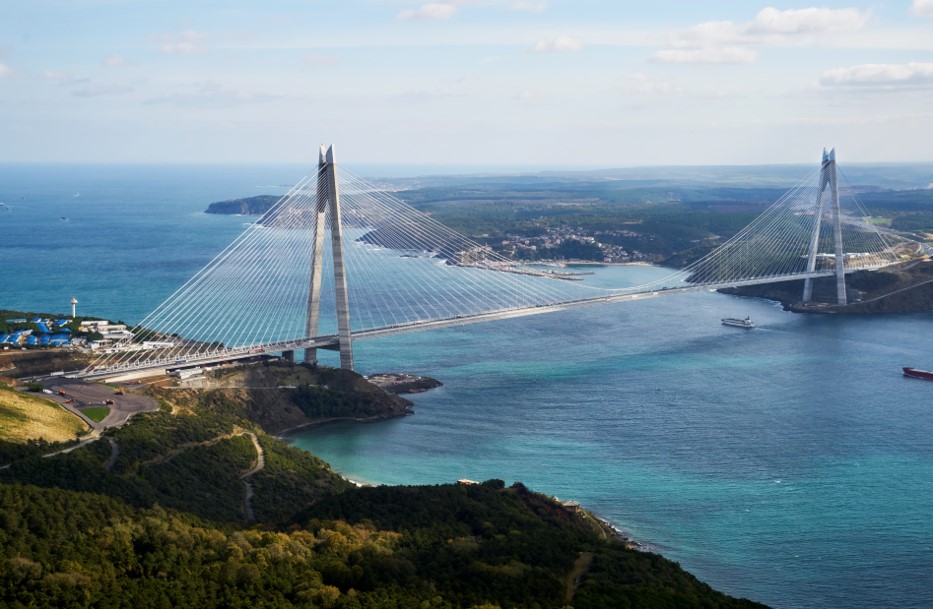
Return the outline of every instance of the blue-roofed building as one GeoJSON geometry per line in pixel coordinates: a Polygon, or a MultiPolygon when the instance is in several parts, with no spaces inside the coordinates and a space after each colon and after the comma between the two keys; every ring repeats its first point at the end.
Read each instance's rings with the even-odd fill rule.
{"type": "Polygon", "coordinates": [[[68,319],[60,319],[55,321],[55,325],[58,326],[63,326],[67,324],[72,320],[68,319]]]}
{"type": "Polygon", "coordinates": [[[70,340],[71,337],[67,334],[63,333],[59,333],[51,336],[51,340],[55,341],[58,340],[70,340]]]}
{"type": "Polygon", "coordinates": [[[26,338],[25,345],[30,346],[36,346],[38,343],[38,339],[35,335],[31,335],[26,338]]]}
{"type": "Polygon", "coordinates": [[[39,317],[36,317],[31,320],[30,319],[30,323],[39,323],[44,321],[43,319],[39,317]]]}
{"type": "Polygon", "coordinates": [[[16,318],[12,319],[9,319],[5,320],[7,324],[8,323],[27,323],[27,320],[24,318],[16,318]]]}
{"type": "Polygon", "coordinates": [[[6,343],[10,336],[10,334],[0,334],[0,344],[6,343]]]}
{"type": "Polygon", "coordinates": [[[48,335],[41,335],[39,339],[39,345],[42,346],[48,345],[50,341],[50,336],[48,335]]]}
{"type": "Polygon", "coordinates": [[[44,334],[51,334],[51,330],[48,325],[44,322],[39,322],[36,324],[40,332],[44,334]]]}
{"type": "Polygon", "coordinates": [[[72,332],[73,331],[67,328],[58,328],[57,332],[61,333],[65,333],[70,335],[72,332]]]}

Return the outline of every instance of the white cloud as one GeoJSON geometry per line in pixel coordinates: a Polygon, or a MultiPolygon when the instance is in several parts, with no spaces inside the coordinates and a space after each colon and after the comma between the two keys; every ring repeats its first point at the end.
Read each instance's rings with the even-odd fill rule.
{"type": "Polygon", "coordinates": [[[725,43],[736,43],[742,39],[742,28],[731,21],[717,21],[715,22],[705,22],[692,27],[680,33],[671,41],[669,46],[679,48],[687,47],[694,48],[702,46],[717,45],[725,43]]]}
{"type": "Polygon", "coordinates": [[[542,12],[548,8],[548,0],[447,0],[443,2],[433,2],[422,4],[418,9],[407,9],[400,12],[397,16],[398,20],[443,20],[452,18],[460,7],[484,8],[491,7],[502,9],[507,8],[515,11],[542,12]]]}
{"type": "Polygon", "coordinates": [[[114,54],[107,57],[103,60],[102,65],[106,67],[118,67],[127,65],[127,62],[125,58],[118,54],[114,54]]]}
{"type": "Polygon", "coordinates": [[[933,0],[913,0],[910,10],[913,14],[924,16],[933,16],[933,0]]]}
{"type": "Polygon", "coordinates": [[[528,50],[539,53],[544,52],[576,52],[582,50],[582,41],[578,38],[565,35],[560,35],[556,39],[548,40],[540,40],[528,50]]]}
{"type": "Polygon", "coordinates": [[[752,21],[744,23],[725,21],[704,22],[678,33],[669,43],[665,49],[652,54],[652,61],[670,63],[751,63],[757,60],[757,53],[748,47],[772,44],[808,44],[833,33],[850,32],[861,29],[870,17],[869,13],[850,8],[840,9],[812,8],[781,10],[771,7],[766,7],[757,13],[752,21]]]}
{"type": "Polygon", "coordinates": [[[129,93],[134,90],[130,87],[111,85],[91,85],[82,87],[73,91],[73,95],[77,97],[96,97],[118,95],[129,93]]]}
{"type": "Polygon", "coordinates": [[[794,9],[781,11],[772,7],[766,7],[759,12],[754,20],[744,28],[745,32],[750,35],[761,34],[791,35],[859,30],[867,21],[870,14],[853,8],[837,9],[816,8],[794,9]]]}
{"type": "Polygon", "coordinates": [[[515,10],[533,12],[542,12],[547,9],[548,4],[547,0],[534,1],[532,0],[516,0],[511,4],[511,8],[515,10]]]}
{"type": "Polygon", "coordinates": [[[538,104],[546,100],[546,96],[538,92],[527,90],[523,90],[512,95],[512,99],[527,105],[538,104]]]}
{"type": "Polygon", "coordinates": [[[189,30],[178,34],[166,34],[161,37],[162,46],[161,47],[162,51],[167,54],[187,54],[201,52],[206,50],[206,41],[208,37],[205,33],[189,30]]]}
{"type": "Polygon", "coordinates": [[[315,66],[333,66],[339,64],[340,60],[337,56],[331,55],[312,54],[305,57],[305,62],[310,65],[315,66]]]}
{"type": "Polygon", "coordinates": [[[186,106],[232,106],[273,101],[283,99],[281,95],[231,88],[211,80],[197,84],[192,92],[170,94],[157,98],[153,98],[146,101],[146,105],[171,104],[186,106]]]}
{"type": "Polygon", "coordinates": [[[62,86],[72,86],[89,83],[90,79],[75,77],[72,73],[53,70],[47,70],[42,73],[43,77],[49,80],[56,81],[62,86]]]}
{"type": "Polygon", "coordinates": [[[827,70],[821,75],[820,84],[827,86],[855,86],[892,88],[890,87],[933,86],[933,63],[909,63],[905,64],[863,64],[850,67],[827,70]]]}
{"type": "Polygon", "coordinates": [[[652,61],[662,63],[689,64],[742,64],[755,62],[757,58],[757,51],[741,47],[726,47],[716,48],[710,47],[708,48],[682,49],[668,49],[656,52],[651,57],[652,61]]]}
{"type": "Polygon", "coordinates": [[[638,73],[630,75],[630,90],[636,93],[645,94],[677,95],[685,93],[685,88],[672,82],[654,79],[644,73],[638,73]]]}
{"type": "Polygon", "coordinates": [[[2,63],[0,63],[0,78],[4,77],[10,74],[11,72],[10,68],[5,65],[2,63]]]}
{"type": "Polygon", "coordinates": [[[65,72],[59,71],[49,70],[45,70],[42,74],[44,78],[51,80],[64,81],[72,78],[70,74],[65,72]]]}
{"type": "Polygon", "coordinates": [[[405,10],[399,13],[397,17],[400,20],[443,20],[451,18],[456,13],[456,6],[448,3],[429,3],[423,5],[416,10],[405,10]]]}

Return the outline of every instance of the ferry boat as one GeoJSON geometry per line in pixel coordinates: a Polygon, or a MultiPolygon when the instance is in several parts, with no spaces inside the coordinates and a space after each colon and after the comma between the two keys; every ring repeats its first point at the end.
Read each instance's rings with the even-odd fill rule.
{"type": "Polygon", "coordinates": [[[746,319],[732,318],[724,318],[721,320],[723,325],[745,328],[751,329],[756,327],[754,322],[748,317],[744,318],[746,319]]]}
{"type": "Polygon", "coordinates": [[[904,376],[913,378],[917,378],[927,380],[933,380],[933,372],[926,371],[913,368],[909,367],[903,367],[903,372],[904,376]]]}

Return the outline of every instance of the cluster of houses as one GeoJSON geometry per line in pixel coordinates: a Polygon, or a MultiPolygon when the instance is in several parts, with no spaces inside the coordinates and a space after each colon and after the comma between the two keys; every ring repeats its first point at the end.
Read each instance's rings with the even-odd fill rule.
{"type": "Polygon", "coordinates": [[[80,322],[77,334],[66,325],[73,323],[73,319],[48,319],[36,317],[31,319],[24,318],[6,319],[7,324],[16,325],[30,325],[34,327],[17,329],[8,333],[0,334],[0,348],[6,349],[14,348],[80,346],[95,349],[111,345],[115,342],[130,338],[134,335],[122,324],[113,324],[106,320],[90,320],[80,322]],[[98,334],[102,336],[95,340],[87,340],[88,334],[98,334]]]}
{"type": "Polygon", "coordinates": [[[36,329],[20,329],[4,334],[0,334],[0,346],[5,348],[18,347],[64,346],[74,344],[71,330],[65,326],[70,323],[72,319],[62,319],[54,320],[37,317],[30,320],[25,318],[7,319],[8,324],[33,324],[36,329]]]}
{"type": "Polygon", "coordinates": [[[635,249],[629,250],[622,246],[599,241],[600,236],[620,238],[653,240],[653,236],[629,230],[608,230],[591,232],[579,227],[559,226],[546,228],[544,234],[536,236],[530,236],[518,234],[508,234],[497,248],[512,257],[533,258],[538,251],[558,248],[564,241],[571,240],[597,245],[603,253],[603,263],[622,263],[652,261],[658,258],[635,249]]]}

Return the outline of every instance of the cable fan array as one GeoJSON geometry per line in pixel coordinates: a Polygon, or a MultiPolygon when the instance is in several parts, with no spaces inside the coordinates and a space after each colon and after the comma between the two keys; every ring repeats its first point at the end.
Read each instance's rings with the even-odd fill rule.
{"type": "MultiPolygon", "coordinates": [[[[571,307],[665,287],[710,285],[715,287],[752,280],[784,279],[804,272],[815,231],[818,246],[816,271],[832,267],[833,225],[829,190],[820,193],[820,173],[809,177],[789,191],[740,232],[701,259],[657,282],[623,289],[597,289],[569,279],[546,267],[521,265],[456,232],[357,175],[337,167],[344,252],[352,332],[390,328],[417,330],[419,325],[438,320],[463,320],[495,312],[533,312],[540,307],[571,307]]],[[[302,347],[307,337],[308,296],[316,220],[322,197],[330,196],[322,170],[297,184],[218,255],[136,326],[133,338],[114,345],[93,365],[97,369],[127,369],[302,347]]],[[[846,187],[840,217],[847,270],[885,266],[897,261],[894,239],[871,226],[851,187],[846,187]]],[[[325,218],[319,336],[336,333],[330,217],[325,218]]]]}
{"type": "MultiPolygon", "coordinates": [[[[520,266],[481,244],[463,236],[350,172],[338,169],[344,255],[353,332],[417,324],[432,320],[466,318],[491,311],[523,309],[613,294],[558,277],[551,269],[520,266]]],[[[133,338],[116,345],[94,365],[95,369],[140,367],[157,363],[182,363],[212,355],[293,348],[306,338],[308,290],[319,192],[327,193],[325,180],[316,176],[303,179],[223,251],[136,326],[133,338]]],[[[336,332],[330,217],[326,214],[319,336],[336,332]]]]}
{"type": "MultiPolygon", "coordinates": [[[[811,244],[818,223],[815,272],[832,271],[835,260],[831,192],[828,186],[821,192],[821,172],[817,171],[792,188],[748,225],[708,254],[685,267],[679,274],[686,283],[694,285],[719,285],[772,279],[779,280],[806,273],[811,244]]],[[[840,190],[840,216],[845,270],[876,269],[898,262],[896,247],[902,240],[892,234],[883,233],[866,219],[870,216],[856,197],[856,190],[846,183],[840,190]]],[[[662,281],[669,285],[671,278],[662,281]]]]}

